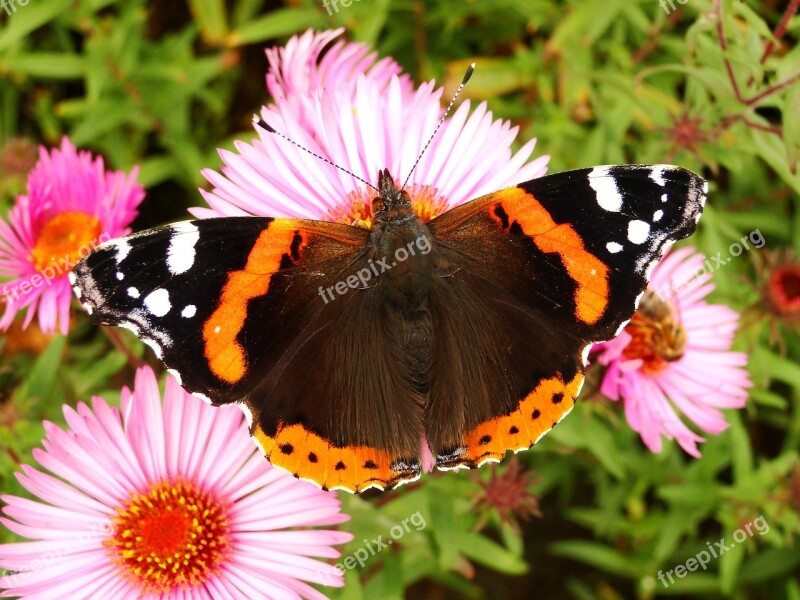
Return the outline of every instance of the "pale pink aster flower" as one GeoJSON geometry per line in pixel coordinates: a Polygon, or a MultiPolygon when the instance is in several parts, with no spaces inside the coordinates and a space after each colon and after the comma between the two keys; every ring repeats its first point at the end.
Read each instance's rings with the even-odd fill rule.
{"type": "Polygon", "coordinates": [[[112,408],[100,397],[93,398],[92,406],[64,407],[68,430],[45,422],[44,450],[36,449],[33,456],[49,473],[25,465],[18,479],[38,500],[3,495],[3,526],[32,541],[0,544],[0,567],[15,573],[0,578],[1,595],[33,599],[52,598],[122,600],[138,597],[145,600],[243,598],[251,600],[274,598],[326,598],[306,582],[343,586],[341,571],[312,557],[332,559],[340,555],[332,546],[350,541],[351,533],[307,528],[334,525],[347,520],[334,493],[322,491],[270,466],[250,441],[242,413],[236,406],[213,408],[188,395],[172,377],[167,379],[163,405],[155,375],[148,367],[137,371],[134,391],[122,390],[120,409],[112,408]]]}
{"type": "MultiPolygon", "coordinates": [[[[376,186],[379,169],[388,168],[395,180],[402,185],[442,114],[441,89],[435,90],[433,81],[411,91],[396,74],[378,77],[351,67],[348,62],[355,51],[346,44],[332,55],[326,70],[343,74],[306,94],[298,94],[291,103],[283,99],[261,109],[261,117],[276,130],[376,186]]],[[[221,150],[222,174],[206,169],[204,175],[214,187],[211,192],[200,190],[211,208],[195,208],[190,211],[200,218],[239,215],[283,216],[369,224],[374,191],[356,179],[256,125],[259,139],[252,143],[236,142],[238,153],[221,150]]],[[[411,176],[406,188],[418,213],[425,221],[465,201],[544,174],[549,157],[544,156],[527,163],[536,142],[532,139],[514,154],[511,147],[519,128],[493,118],[483,102],[470,115],[470,103],[466,100],[444,124],[411,176]]],[[[271,67],[274,73],[287,73],[288,66],[280,63],[271,67]]],[[[286,61],[286,53],[274,52],[271,60],[286,61]]],[[[320,84],[315,78],[308,88],[320,84]]],[[[290,84],[304,89],[304,84],[290,84]]]]}
{"type": "Polygon", "coordinates": [[[303,97],[318,95],[324,88],[349,89],[354,94],[358,77],[362,75],[381,87],[386,87],[396,74],[406,95],[413,92],[413,86],[408,75],[402,75],[402,68],[390,56],[377,61],[377,52],[370,52],[370,47],[364,43],[347,43],[343,40],[332,42],[344,32],[344,28],[319,32],[308,29],[303,35],[293,36],[283,48],[278,46],[265,50],[269,65],[266,77],[267,89],[275,100],[287,103],[294,114],[299,114],[304,107],[303,97]]]}
{"type": "Polygon", "coordinates": [[[8,329],[18,311],[28,308],[22,327],[26,327],[37,313],[41,330],[49,334],[58,328],[63,335],[68,331],[70,305],[73,295],[67,274],[78,260],[96,246],[110,239],[130,233],[128,226],[137,214],[136,208],[144,197],[144,188],[135,182],[139,167],[134,167],[129,175],[121,171],[106,171],[102,157],[93,158],[90,152],[77,150],[65,136],[60,147],[49,152],[40,146],[38,161],[28,176],[28,194],[19,197],[8,215],[8,223],[0,218],[0,276],[13,279],[0,285],[0,292],[6,305],[0,324],[1,329],[8,329]]]}
{"type": "Polygon", "coordinates": [[[704,270],[704,257],[690,247],[685,247],[667,255],[654,269],[648,289],[631,321],[615,339],[594,347],[600,352],[594,360],[607,367],[601,385],[601,393],[614,400],[622,398],[628,422],[653,453],[662,449],[662,435],[677,442],[691,456],[700,457],[697,443],[705,440],[689,428],[678,415],[682,414],[699,429],[715,436],[728,427],[721,409],[743,407],[751,384],[746,368],[747,355],[730,350],[738,324],[739,314],[726,306],[709,304],[704,299],[713,289],[711,274],[704,270]]]}

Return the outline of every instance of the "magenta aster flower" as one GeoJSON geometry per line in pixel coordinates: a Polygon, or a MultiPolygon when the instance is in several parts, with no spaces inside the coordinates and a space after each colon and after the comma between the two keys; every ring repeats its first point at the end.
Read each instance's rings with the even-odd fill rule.
{"type": "Polygon", "coordinates": [[[37,313],[40,327],[47,334],[59,329],[63,334],[67,333],[72,290],[66,275],[78,260],[96,246],[112,238],[130,233],[128,226],[136,215],[136,208],[144,197],[143,187],[135,182],[138,166],[129,173],[105,170],[102,157],[93,158],[89,152],[79,151],[64,137],[60,149],[54,149],[49,153],[44,147],[40,148],[38,161],[29,175],[27,195],[20,196],[8,216],[8,223],[0,219],[0,277],[13,278],[0,286],[6,308],[0,323],[0,328],[7,330],[18,311],[28,308],[23,327],[27,326],[37,313]]]}
{"type": "Polygon", "coordinates": [[[334,525],[347,520],[334,493],[322,491],[270,466],[250,442],[244,417],[236,407],[213,408],[187,395],[173,378],[167,379],[163,405],[155,376],[148,367],[137,371],[134,392],[123,389],[119,411],[95,396],[91,408],[81,403],[76,410],[64,407],[68,431],[47,422],[44,450],[34,450],[34,457],[50,474],[24,465],[19,480],[38,500],[5,495],[2,523],[11,531],[32,541],[0,545],[0,567],[14,573],[0,578],[3,595],[30,598],[208,599],[215,598],[326,598],[306,582],[342,586],[341,572],[333,566],[310,557],[336,558],[340,555],[331,545],[348,542],[353,536],[345,532],[305,528],[334,525]]]}
{"type": "Polygon", "coordinates": [[[715,436],[728,427],[720,408],[743,408],[751,384],[746,369],[746,354],[730,351],[740,315],[726,306],[709,304],[703,299],[712,291],[711,274],[703,271],[704,257],[688,246],[667,255],[654,269],[649,287],[632,319],[621,334],[613,340],[596,346],[600,352],[596,360],[607,367],[601,386],[602,393],[615,400],[623,399],[627,421],[652,452],[660,452],[662,445],[661,435],[676,440],[689,455],[700,457],[697,443],[705,440],[689,428],[679,416],[678,411],[700,429],[715,436]]]}
{"type": "MultiPolygon", "coordinates": [[[[338,44],[317,63],[320,51],[338,32],[294,38],[283,51],[272,51],[269,81],[276,102],[262,109],[261,117],[279,132],[376,186],[378,171],[387,167],[396,181],[404,182],[441,115],[441,89],[435,91],[433,81],[412,89],[393,61],[374,62],[362,44],[338,44]],[[287,100],[284,90],[292,90],[292,100],[287,100]]],[[[374,189],[273,134],[256,127],[260,139],[251,144],[237,142],[237,152],[220,151],[224,164],[221,174],[207,169],[203,174],[215,186],[211,192],[201,190],[211,209],[197,207],[190,212],[202,218],[245,214],[296,217],[369,224],[374,189]]],[[[412,175],[407,187],[419,215],[426,220],[470,199],[544,174],[549,157],[544,156],[526,164],[536,142],[532,139],[514,154],[511,147],[518,129],[493,118],[483,102],[470,114],[470,102],[464,102],[442,127],[412,175]]]]}

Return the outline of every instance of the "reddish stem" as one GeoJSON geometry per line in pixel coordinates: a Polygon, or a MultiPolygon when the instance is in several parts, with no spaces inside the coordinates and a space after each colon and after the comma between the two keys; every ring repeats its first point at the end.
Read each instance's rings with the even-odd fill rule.
{"type": "Polygon", "coordinates": [[[111,342],[114,347],[125,355],[129,362],[134,368],[138,368],[146,366],[146,363],[131,353],[130,349],[124,344],[116,330],[110,327],[103,326],[102,329],[111,342]]]}

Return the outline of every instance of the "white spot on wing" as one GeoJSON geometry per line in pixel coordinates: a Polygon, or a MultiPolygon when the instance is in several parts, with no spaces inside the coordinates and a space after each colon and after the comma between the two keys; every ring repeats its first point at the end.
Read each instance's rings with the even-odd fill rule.
{"type": "Polygon", "coordinates": [[[622,209],[623,199],[613,177],[609,175],[609,167],[605,166],[600,166],[593,169],[589,174],[589,181],[590,187],[596,192],[596,199],[600,207],[609,212],[618,212],[622,209]]]}
{"type": "Polygon", "coordinates": [[[163,352],[161,347],[153,338],[141,337],[142,341],[152,349],[159,360],[163,357],[163,352]]]}
{"type": "Polygon", "coordinates": [[[666,203],[668,200],[668,196],[665,192],[661,197],[661,201],[662,203],[666,203]]]}
{"type": "Polygon", "coordinates": [[[653,221],[656,222],[660,221],[660,220],[663,216],[663,210],[658,210],[654,213],[653,217],[653,221]]]}
{"type": "Polygon", "coordinates": [[[654,182],[660,186],[665,187],[666,183],[663,177],[663,175],[666,169],[663,165],[658,165],[653,167],[652,171],[650,172],[649,176],[654,182]]]}
{"type": "Polygon", "coordinates": [[[650,231],[650,225],[644,221],[638,220],[631,220],[628,225],[628,239],[631,243],[638,244],[644,243],[648,238],[650,231]]]}
{"type": "Polygon", "coordinates": [[[174,369],[167,369],[167,372],[177,381],[179,385],[182,385],[182,379],[180,373],[174,369]]]}
{"type": "Polygon", "coordinates": [[[116,271],[116,276],[117,280],[121,281],[124,279],[124,275],[123,273],[118,271],[117,273],[116,271]]]}
{"type": "Polygon", "coordinates": [[[133,323],[127,322],[122,322],[117,326],[127,329],[137,336],[139,335],[139,330],[138,326],[133,323]]]}
{"type": "Polygon", "coordinates": [[[135,298],[139,298],[140,294],[139,290],[137,288],[133,287],[129,287],[127,290],[128,295],[132,298],[137,299],[135,298]]]}
{"type": "Polygon", "coordinates": [[[116,247],[115,261],[118,266],[128,255],[131,249],[131,247],[128,241],[124,239],[119,239],[111,244],[116,247]]]}
{"type": "Polygon", "coordinates": [[[195,251],[194,247],[199,239],[199,231],[196,225],[190,222],[177,224],[173,229],[167,254],[167,265],[171,274],[176,275],[183,273],[189,270],[194,263],[195,257],[195,251]]]}
{"type": "MultiPolygon", "coordinates": [[[[212,404],[212,402],[210,398],[206,395],[202,393],[198,392],[192,392],[191,395],[202,400],[206,403],[210,405],[212,404]]],[[[263,452],[263,447],[262,450],[263,452]]]]}
{"type": "Polygon", "coordinates": [[[248,426],[248,427],[252,432],[253,422],[253,416],[252,412],[249,407],[245,402],[236,403],[242,411],[245,416],[248,426]]]}
{"type": "Polygon", "coordinates": [[[186,306],[185,306],[181,312],[181,316],[185,318],[189,318],[193,317],[196,313],[196,306],[191,304],[186,306]]]}
{"type": "Polygon", "coordinates": [[[144,298],[144,304],[149,313],[157,317],[163,317],[168,313],[171,307],[167,290],[163,288],[159,288],[150,293],[149,295],[144,298]]]}
{"type": "Polygon", "coordinates": [[[606,245],[608,252],[614,254],[619,252],[623,249],[622,245],[616,242],[608,242],[606,245]]]}

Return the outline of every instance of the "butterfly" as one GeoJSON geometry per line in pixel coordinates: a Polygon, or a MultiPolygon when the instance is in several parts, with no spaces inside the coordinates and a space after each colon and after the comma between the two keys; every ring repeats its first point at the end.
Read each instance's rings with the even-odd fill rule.
{"type": "Polygon", "coordinates": [[[96,323],[128,328],[150,346],[187,391],[215,405],[238,404],[246,414],[252,437],[272,464],[324,488],[361,492],[371,487],[386,490],[417,479],[429,467],[448,470],[500,461],[507,452],[529,449],[571,410],[580,391],[591,345],[615,337],[631,317],[647,285],[650,272],[669,244],[694,232],[706,199],[707,183],[693,172],[672,165],[624,165],[587,168],[544,176],[464,203],[424,223],[414,212],[409,196],[385,169],[379,173],[371,228],[295,218],[233,217],[189,221],[159,227],[108,242],[87,255],[69,274],[76,295],[96,323]]]}

